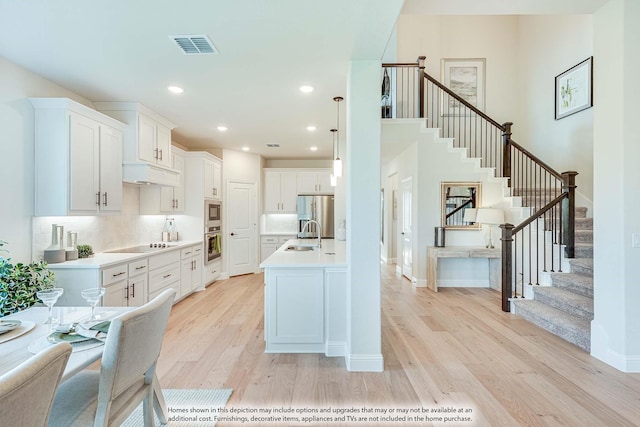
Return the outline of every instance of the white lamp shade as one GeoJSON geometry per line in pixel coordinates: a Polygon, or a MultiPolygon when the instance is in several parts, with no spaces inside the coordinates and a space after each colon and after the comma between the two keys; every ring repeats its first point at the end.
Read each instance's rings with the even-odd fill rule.
{"type": "Polygon", "coordinates": [[[471,222],[476,222],[477,209],[473,208],[466,208],[465,210],[464,208],[463,222],[468,222],[473,223],[471,222]]]}
{"type": "Polygon", "coordinates": [[[497,225],[504,223],[504,213],[502,210],[493,208],[480,208],[477,210],[476,221],[482,224],[486,224],[497,225]]]}
{"type": "Polygon", "coordinates": [[[342,163],[341,159],[337,158],[334,161],[333,165],[334,167],[334,173],[333,173],[336,178],[342,176],[342,163]]]}
{"type": "Polygon", "coordinates": [[[333,174],[331,174],[330,177],[330,183],[331,187],[336,187],[337,183],[337,179],[335,175],[333,174]]]}

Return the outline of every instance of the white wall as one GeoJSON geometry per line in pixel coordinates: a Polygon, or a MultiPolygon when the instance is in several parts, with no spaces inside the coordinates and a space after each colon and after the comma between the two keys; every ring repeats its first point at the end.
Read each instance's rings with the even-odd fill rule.
{"type": "Polygon", "coordinates": [[[2,129],[2,140],[0,144],[0,158],[3,162],[0,171],[0,239],[9,242],[10,257],[16,262],[31,262],[32,223],[34,190],[34,110],[27,97],[67,97],[92,107],[91,102],[43,78],[0,57],[0,120],[0,129],[2,129]]]}
{"type": "Polygon", "coordinates": [[[559,172],[574,170],[580,172],[576,178],[577,192],[580,198],[576,203],[580,206],[587,206],[591,217],[593,194],[593,109],[586,110],[556,121],[554,117],[554,102],[555,76],[593,55],[593,19],[591,15],[564,15],[560,16],[520,16],[517,35],[519,56],[518,61],[518,107],[513,128],[513,138],[559,172]]]}
{"type": "Polygon", "coordinates": [[[640,156],[640,135],[636,129],[640,110],[636,99],[640,86],[637,77],[640,73],[640,26],[640,6],[636,0],[611,0],[594,15],[594,202],[594,317],[591,327],[591,354],[624,372],[640,372],[640,311],[637,306],[640,300],[637,267],[640,263],[640,249],[631,246],[632,233],[640,234],[640,200],[637,189],[640,178],[638,163],[640,156]]]}

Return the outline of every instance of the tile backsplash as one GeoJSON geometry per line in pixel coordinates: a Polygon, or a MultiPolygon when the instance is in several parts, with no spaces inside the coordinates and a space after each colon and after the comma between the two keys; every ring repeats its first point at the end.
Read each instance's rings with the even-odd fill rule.
{"type": "MultiPolygon", "coordinates": [[[[64,244],[67,245],[67,232],[78,232],[78,244],[86,244],[91,245],[95,253],[147,243],[160,241],[165,221],[165,215],[139,215],[139,188],[132,184],[125,184],[123,188],[123,200],[122,213],[118,215],[90,216],[32,217],[32,233],[33,237],[32,252],[32,259],[38,260],[43,257],[44,250],[51,245],[52,233],[52,224],[62,225],[64,229],[64,244]]],[[[179,230],[180,223],[179,216],[176,216],[176,222],[179,230]]]]}
{"type": "Polygon", "coordinates": [[[261,232],[266,233],[290,233],[294,234],[297,233],[297,214],[263,214],[261,218],[261,232]]]}

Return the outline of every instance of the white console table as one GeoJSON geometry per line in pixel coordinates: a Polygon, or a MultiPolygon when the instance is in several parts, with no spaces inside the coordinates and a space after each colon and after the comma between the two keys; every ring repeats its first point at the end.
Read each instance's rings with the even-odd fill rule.
{"type": "Polygon", "coordinates": [[[501,290],[501,248],[496,248],[453,246],[451,247],[428,247],[427,260],[427,287],[436,292],[438,291],[437,277],[438,267],[438,258],[486,258],[489,262],[489,282],[492,289],[501,290]]]}

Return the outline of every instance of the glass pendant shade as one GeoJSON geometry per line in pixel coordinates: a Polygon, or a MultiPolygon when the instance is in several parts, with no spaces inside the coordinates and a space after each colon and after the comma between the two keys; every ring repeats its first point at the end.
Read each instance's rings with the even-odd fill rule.
{"type": "Polygon", "coordinates": [[[338,177],[342,177],[342,160],[338,157],[334,160],[333,165],[333,170],[334,170],[333,174],[336,178],[338,177]]]}
{"type": "Polygon", "coordinates": [[[333,174],[331,174],[330,177],[330,183],[331,187],[336,187],[337,183],[337,179],[335,175],[333,174]]]}

